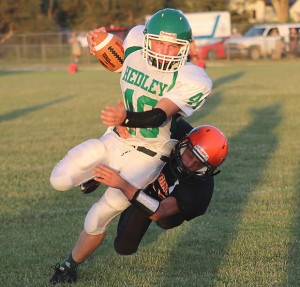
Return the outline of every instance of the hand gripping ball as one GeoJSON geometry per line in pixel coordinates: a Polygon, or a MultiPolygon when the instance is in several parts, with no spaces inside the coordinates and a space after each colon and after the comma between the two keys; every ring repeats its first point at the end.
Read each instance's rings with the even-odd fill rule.
{"type": "Polygon", "coordinates": [[[96,49],[95,55],[98,60],[107,70],[115,72],[120,72],[122,68],[124,59],[124,52],[123,43],[121,39],[113,34],[101,31],[102,32],[97,32],[97,36],[92,39],[96,42],[95,51],[96,49]]]}

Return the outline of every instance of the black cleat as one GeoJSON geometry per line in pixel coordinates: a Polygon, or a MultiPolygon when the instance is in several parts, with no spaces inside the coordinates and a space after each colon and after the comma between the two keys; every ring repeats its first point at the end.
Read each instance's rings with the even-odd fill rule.
{"type": "Polygon", "coordinates": [[[55,285],[61,283],[76,283],[77,279],[77,269],[74,270],[68,269],[63,268],[58,262],[54,267],[53,265],[54,271],[54,273],[52,277],[49,282],[53,285],[55,285]]]}
{"type": "Polygon", "coordinates": [[[90,179],[90,180],[86,182],[81,184],[80,186],[80,190],[85,194],[88,194],[92,192],[98,188],[101,183],[94,180],[95,179],[90,179]]]}

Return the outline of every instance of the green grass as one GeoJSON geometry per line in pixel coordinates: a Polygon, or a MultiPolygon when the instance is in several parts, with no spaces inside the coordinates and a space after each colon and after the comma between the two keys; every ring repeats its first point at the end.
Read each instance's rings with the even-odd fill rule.
{"type": "MultiPolygon", "coordinates": [[[[169,231],[163,231],[153,224],[146,235],[137,254],[127,257],[118,256],[113,249],[113,240],[116,233],[116,222],[114,222],[102,247],[80,267],[78,286],[122,286],[205,287],[238,286],[299,286],[300,278],[300,188],[300,163],[299,77],[300,61],[277,62],[262,61],[256,62],[224,62],[218,66],[208,65],[207,72],[214,81],[214,92],[201,110],[188,120],[194,125],[208,124],[217,125],[229,138],[229,156],[216,180],[215,193],[206,215],[169,231]]],[[[49,176],[54,165],[71,147],[87,139],[100,137],[105,130],[99,119],[100,109],[108,104],[114,104],[120,95],[117,75],[90,66],[73,75],[68,74],[67,69],[47,70],[0,71],[0,130],[1,134],[0,147],[1,172],[0,201],[0,222],[1,286],[47,286],[52,272],[50,266],[66,257],[71,250],[83,225],[84,216],[92,204],[103,193],[103,188],[85,197],[76,189],[62,193],[52,190],[49,181],[49,176]]]]}

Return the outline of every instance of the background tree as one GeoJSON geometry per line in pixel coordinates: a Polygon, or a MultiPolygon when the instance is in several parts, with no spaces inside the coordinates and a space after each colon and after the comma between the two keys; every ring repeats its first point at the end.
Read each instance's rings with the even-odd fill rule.
{"type": "Polygon", "coordinates": [[[164,0],[164,7],[179,9],[183,11],[184,12],[197,12],[218,11],[223,11],[227,9],[227,2],[229,1],[219,0],[213,0],[215,1],[207,0],[201,0],[203,1],[195,0],[184,0],[186,1],[178,0],[164,0]]]}
{"type": "Polygon", "coordinates": [[[120,0],[13,0],[0,0],[0,27],[1,41],[3,42],[12,37],[15,33],[52,31],[69,30],[89,30],[101,26],[117,25],[131,26],[142,23],[144,23],[144,16],[148,14],[152,14],[156,11],[165,7],[180,9],[184,12],[190,12],[220,10],[226,10],[226,1],[217,0],[213,1],[205,0],[200,1],[196,0],[188,0],[184,1],[178,0],[156,0],[148,1],[147,6],[144,1],[120,0]]]}
{"type": "Polygon", "coordinates": [[[274,8],[278,18],[279,23],[280,22],[287,22],[289,15],[289,0],[272,0],[272,4],[274,8]]]}
{"type": "Polygon", "coordinates": [[[0,43],[4,43],[14,36],[16,33],[33,32],[48,31],[46,32],[58,30],[58,28],[53,19],[46,17],[42,8],[40,0],[16,0],[12,1],[6,0],[1,0],[0,3],[0,43]]]}
{"type": "Polygon", "coordinates": [[[161,9],[163,6],[161,0],[152,0],[146,5],[143,1],[121,0],[60,0],[60,11],[58,17],[58,21],[61,27],[68,28],[72,30],[88,30],[102,26],[108,26],[112,25],[117,26],[121,25],[128,26],[132,26],[140,23],[144,23],[144,15],[151,14],[155,11],[161,9]]]}
{"type": "Polygon", "coordinates": [[[153,14],[155,12],[163,8],[163,1],[159,0],[155,0],[149,1],[146,6],[144,1],[121,0],[114,0],[115,4],[115,12],[111,21],[114,24],[122,24],[126,26],[132,26],[138,24],[144,24],[145,20],[145,15],[153,14]]]}
{"type": "Polygon", "coordinates": [[[109,7],[109,1],[107,0],[60,0],[60,11],[58,17],[59,25],[65,29],[74,30],[83,30],[95,28],[104,25],[107,21],[108,15],[110,14],[109,7]]]}

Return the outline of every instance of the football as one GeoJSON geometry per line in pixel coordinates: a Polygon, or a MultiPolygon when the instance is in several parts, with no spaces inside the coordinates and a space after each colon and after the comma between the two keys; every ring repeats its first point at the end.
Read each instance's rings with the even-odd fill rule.
{"type": "Polygon", "coordinates": [[[116,72],[120,72],[122,68],[124,59],[124,52],[123,43],[121,39],[117,36],[113,34],[102,31],[97,33],[97,37],[92,38],[96,42],[95,51],[96,49],[95,55],[98,60],[104,67],[110,71],[116,72]]]}

